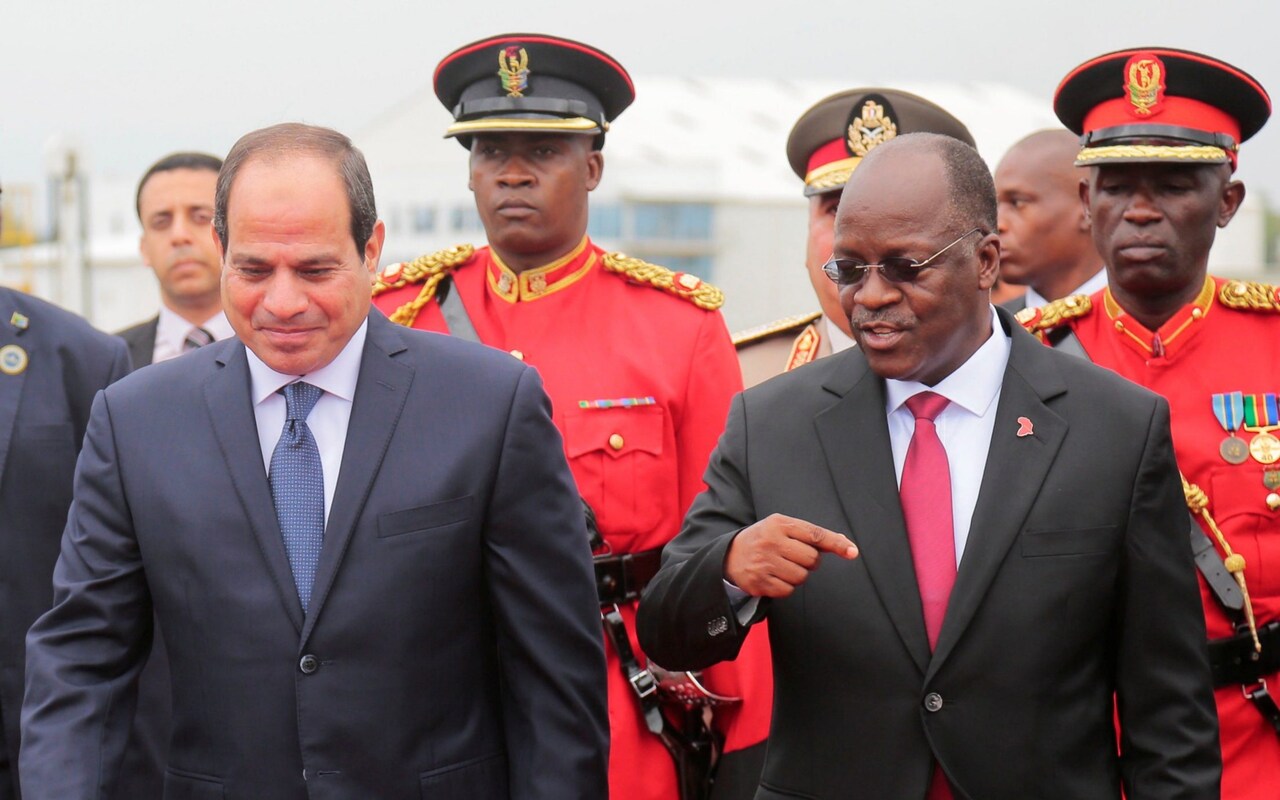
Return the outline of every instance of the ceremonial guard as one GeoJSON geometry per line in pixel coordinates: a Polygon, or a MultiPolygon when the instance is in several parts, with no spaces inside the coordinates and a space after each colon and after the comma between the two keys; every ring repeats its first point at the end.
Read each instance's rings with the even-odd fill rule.
{"type": "Polygon", "coordinates": [[[463,245],[386,268],[374,288],[376,305],[400,324],[478,340],[537,367],[547,388],[570,465],[599,539],[593,543],[609,662],[610,786],[614,800],[669,800],[706,797],[713,768],[718,770],[717,798],[738,784],[754,795],[769,722],[772,689],[767,636],[758,634],[738,661],[696,677],[651,672],[634,639],[634,611],[641,589],[658,569],[661,547],[674,537],[693,498],[703,489],[702,472],[722,430],[731,396],[742,387],[734,350],[719,310],[721,291],[693,276],[600,249],[586,235],[588,198],[603,173],[602,145],[610,123],[635,97],[630,75],[612,57],[588,45],[545,35],[511,33],[461,47],[443,59],[435,73],[435,92],[457,121],[445,132],[470,151],[470,185],[488,238],[488,246],[463,245]]]}
{"type": "Polygon", "coordinates": [[[749,386],[854,345],[848,318],[841,308],[837,287],[821,270],[832,254],[835,215],[843,187],[862,158],[876,146],[902,133],[929,132],[949,135],[973,146],[975,142],[966,127],[947,111],[922,97],[891,88],[864,87],[843,91],[819,101],[799,118],[789,135],[786,151],[792,169],[804,183],[804,194],[809,203],[805,266],[821,310],[785,318],[733,335],[745,383],[749,386]]]}
{"type": "Polygon", "coordinates": [[[1171,408],[1174,446],[1183,478],[1191,542],[1197,557],[1214,676],[1224,769],[1221,797],[1237,800],[1276,798],[1280,769],[1280,713],[1272,694],[1280,685],[1280,448],[1276,395],[1280,390],[1280,292],[1275,287],[1207,275],[1207,260],[1216,229],[1229,223],[1244,197],[1244,185],[1233,177],[1240,144],[1258,131],[1270,116],[1270,99],[1261,85],[1243,70],[1202,54],[1162,48],[1115,51],[1074,68],[1058,88],[1054,110],[1083,143],[1076,164],[1093,168],[1080,193],[1090,215],[1094,238],[1108,269],[1110,286],[1092,295],[1074,295],[1020,314],[1020,322],[1053,346],[1069,348],[1168,398],[1171,408]]]}

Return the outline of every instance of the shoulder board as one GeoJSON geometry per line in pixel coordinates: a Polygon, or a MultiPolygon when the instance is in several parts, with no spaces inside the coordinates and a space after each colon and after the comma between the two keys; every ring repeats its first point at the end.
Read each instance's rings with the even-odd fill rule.
{"type": "Polygon", "coordinates": [[[1072,295],[1051,302],[1041,307],[1025,308],[1015,315],[1015,319],[1029,332],[1038,333],[1057,327],[1066,321],[1087,316],[1092,310],[1092,302],[1088,295],[1072,295]]]}
{"type": "Polygon", "coordinates": [[[408,285],[422,282],[433,276],[446,274],[453,269],[471,259],[475,251],[471,244],[462,244],[419,257],[409,262],[401,262],[389,265],[380,272],[373,288],[373,296],[408,285]]]}
{"type": "Polygon", "coordinates": [[[606,253],[602,259],[605,270],[619,274],[639,283],[646,283],[688,301],[705,310],[718,310],[723,304],[723,293],[717,288],[688,273],[678,273],[666,268],[618,253],[606,253]]]}
{"type": "Polygon", "coordinates": [[[732,340],[735,347],[740,347],[784,333],[794,332],[816,321],[822,316],[822,311],[817,311],[809,314],[789,316],[733,334],[732,340]]]}
{"type": "Polygon", "coordinates": [[[1231,280],[1224,283],[1219,292],[1219,299],[1222,304],[1233,309],[1261,312],[1280,313],[1280,288],[1267,284],[1249,281],[1231,280]]]}

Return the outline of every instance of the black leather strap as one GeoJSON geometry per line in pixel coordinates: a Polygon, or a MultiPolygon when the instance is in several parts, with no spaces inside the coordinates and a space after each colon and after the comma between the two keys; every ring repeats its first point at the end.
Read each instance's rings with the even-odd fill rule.
{"type": "Polygon", "coordinates": [[[1280,737],[1280,710],[1269,692],[1265,681],[1259,681],[1256,685],[1243,687],[1244,695],[1246,699],[1250,700],[1275,730],[1280,737]]]}
{"type": "Polygon", "coordinates": [[[461,102],[454,108],[454,118],[459,121],[465,121],[478,117],[492,116],[499,113],[552,115],[566,118],[579,117],[594,119],[588,104],[580,100],[559,98],[535,97],[512,98],[506,97],[487,97],[461,102]]]}
{"type": "Polygon", "coordinates": [[[1260,653],[1255,647],[1252,635],[1246,627],[1233,636],[1208,641],[1208,650],[1215,686],[1244,685],[1253,684],[1280,670],[1280,621],[1273,621],[1257,629],[1259,642],[1262,646],[1260,653]]]}
{"type": "Polygon", "coordinates": [[[1229,572],[1210,539],[1204,532],[1194,517],[1189,515],[1189,532],[1192,549],[1196,565],[1217,599],[1232,620],[1238,622],[1243,621],[1244,597],[1235,579],[1229,572]]]}
{"type": "Polygon", "coordinates": [[[1099,129],[1081,136],[1081,146],[1088,146],[1092,143],[1123,144],[1114,140],[1137,139],[1135,140],[1152,139],[1163,141],[1173,139],[1180,140],[1200,145],[1214,146],[1230,151],[1237,150],[1237,145],[1234,139],[1225,133],[1206,131],[1187,127],[1153,124],[1132,124],[1099,129]]]}
{"type": "Polygon", "coordinates": [[[596,556],[594,561],[597,589],[601,605],[621,604],[639,599],[641,593],[650,580],[656,575],[661,563],[661,548],[655,548],[650,550],[614,556],[610,555],[596,556]]]}

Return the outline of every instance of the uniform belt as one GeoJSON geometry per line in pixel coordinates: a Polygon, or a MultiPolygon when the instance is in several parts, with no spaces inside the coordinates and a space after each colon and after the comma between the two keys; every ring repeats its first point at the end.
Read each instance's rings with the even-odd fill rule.
{"type": "Polygon", "coordinates": [[[637,600],[645,587],[658,571],[661,563],[661,547],[649,550],[621,555],[606,555],[594,557],[594,562],[597,590],[600,604],[604,606],[624,603],[637,600]]]}
{"type": "Polygon", "coordinates": [[[1246,630],[1233,636],[1208,641],[1209,658],[1215,686],[1245,685],[1257,682],[1267,676],[1280,670],[1280,621],[1273,621],[1257,629],[1258,639],[1262,646],[1261,651],[1256,651],[1251,633],[1246,630]]]}

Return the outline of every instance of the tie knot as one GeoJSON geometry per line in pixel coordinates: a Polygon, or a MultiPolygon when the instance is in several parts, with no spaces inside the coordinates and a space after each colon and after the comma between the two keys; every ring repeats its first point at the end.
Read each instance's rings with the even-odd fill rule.
{"type": "Polygon", "coordinates": [[[905,404],[917,420],[923,419],[933,422],[936,418],[950,402],[947,398],[933,392],[922,392],[906,400],[905,404]]]}
{"type": "Polygon", "coordinates": [[[285,397],[287,408],[287,421],[296,421],[305,420],[323,393],[323,389],[304,382],[299,381],[287,385],[281,390],[285,397]]]}
{"type": "Polygon", "coordinates": [[[214,342],[214,336],[207,330],[202,327],[197,327],[192,328],[186,335],[184,342],[184,350],[191,350],[199,348],[214,342]]]}

